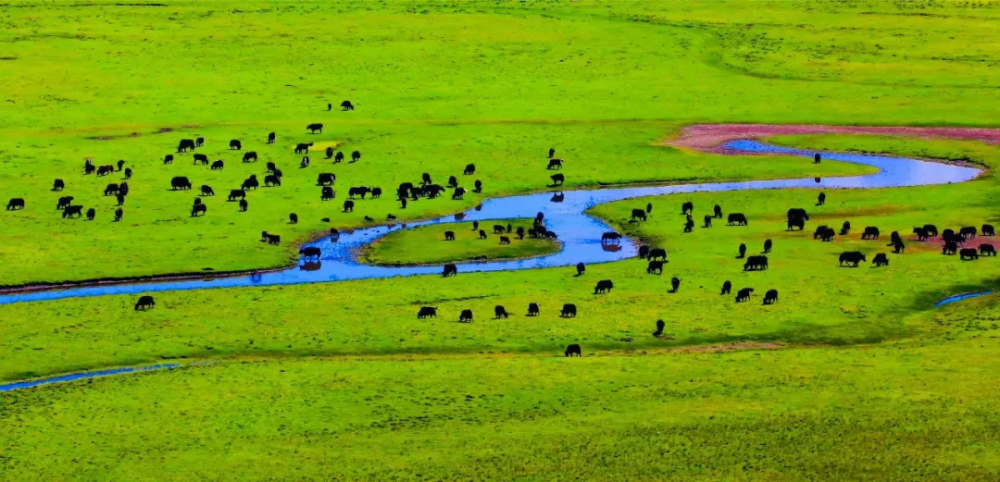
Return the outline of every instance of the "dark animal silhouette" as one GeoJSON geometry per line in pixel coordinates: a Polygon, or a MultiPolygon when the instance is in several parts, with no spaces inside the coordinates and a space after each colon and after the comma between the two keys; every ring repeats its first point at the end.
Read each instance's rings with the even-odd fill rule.
{"type": "Polygon", "coordinates": [[[646,209],[646,213],[649,214],[651,213],[652,209],[652,205],[651,203],[647,203],[646,209]]]}
{"type": "Polygon", "coordinates": [[[993,225],[987,224],[983,224],[981,228],[981,235],[984,236],[995,236],[995,230],[993,225]]]}
{"type": "Polygon", "coordinates": [[[800,217],[796,217],[794,218],[788,218],[786,225],[787,225],[786,230],[791,231],[795,230],[796,227],[799,230],[804,230],[805,223],[805,219],[800,217]]]}
{"type": "Polygon", "coordinates": [[[344,100],[340,105],[342,109],[342,111],[353,111],[354,107],[352,103],[348,100],[344,100]]]}
{"type": "Polygon", "coordinates": [[[475,173],[476,168],[474,164],[468,164],[465,168],[463,172],[464,175],[471,175],[475,173]]]}
{"type": "Polygon", "coordinates": [[[503,245],[507,245],[511,244],[511,241],[509,237],[505,236],[500,236],[500,244],[503,245]]]}
{"type": "Polygon", "coordinates": [[[85,175],[88,175],[95,172],[96,168],[96,167],[91,164],[86,164],[85,167],[85,175]]]}
{"type": "Polygon", "coordinates": [[[640,258],[645,259],[649,254],[650,247],[646,245],[641,245],[638,249],[638,255],[637,253],[638,258],[640,258]]]}
{"type": "Polygon", "coordinates": [[[851,227],[851,225],[849,221],[845,221],[842,226],[840,233],[840,235],[844,236],[849,234],[851,227]]]}
{"type": "Polygon", "coordinates": [[[209,162],[208,156],[204,154],[197,154],[197,153],[193,155],[193,164],[208,164],[209,162]]]}
{"type": "Polygon", "coordinates": [[[766,253],[770,253],[772,249],[773,244],[771,239],[766,239],[764,243],[764,248],[763,252],[766,253]]]}
{"type": "Polygon", "coordinates": [[[959,235],[964,239],[974,239],[977,234],[977,229],[971,225],[967,227],[962,227],[959,232],[959,235]]]}
{"type": "Polygon", "coordinates": [[[243,190],[231,190],[229,195],[227,199],[229,201],[234,201],[237,199],[235,198],[245,199],[247,193],[243,190]]]}
{"type": "Polygon", "coordinates": [[[334,185],[336,178],[335,174],[331,173],[319,173],[317,181],[317,185],[324,186],[334,185]]]}
{"type": "Polygon", "coordinates": [[[538,316],[540,312],[540,311],[539,307],[537,303],[529,303],[528,309],[527,316],[532,317],[538,316]]]}
{"type": "Polygon", "coordinates": [[[445,264],[443,268],[443,277],[447,277],[457,275],[458,271],[456,265],[452,264],[445,264]]]}
{"type": "Polygon", "coordinates": [[[570,303],[565,304],[560,312],[560,317],[575,317],[577,313],[577,309],[575,305],[570,303]]]}
{"type": "Polygon", "coordinates": [[[480,180],[476,180],[475,179],[473,192],[477,193],[481,193],[483,184],[480,180]]]}
{"type": "Polygon", "coordinates": [[[63,180],[59,179],[55,179],[52,190],[55,191],[61,191],[64,189],[65,185],[63,180]]]}
{"type": "Polygon", "coordinates": [[[125,164],[125,161],[123,160],[119,160],[116,164],[117,168],[117,171],[121,172],[125,164]]]}
{"type": "Polygon", "coordinates": [[[703,228],[711,228],[712,226],[712,222],[713,216],[709,215],[705,215],[704,217],[704,221],[703,228]]]}
{"type": "MultiPolygon", "coordinates": [[[[210,186],[206,185],[202,185],[200,189],[202,197],[203,196],[214,196],[214,191],[210,186]]],[[[231,197],[230,200],[232,200],[231,197]]]]}
{"type": "Polygon", "coordinates": [[[290,213],[289,216],[289,223],[292,224],[297,224],[298,222],[298,218],[297,214],[293,213],[290,213]]]}
{"type": "Polygon", "coordinates": [[[691,218],[691,216],[688,216],[688,218],[685,223],[683,231],[687,233],[693,232],[693,229],[695,224],[691,218]]]}
{"type": "Polygon", "coordinates": [[[563,175],[564,174],[557,174],[550,176],[550,177],[552,181],[552,186],[559,186],[563,185],[565,179],[563,175]]]}
{"type": "Polygon", "coordinates": [[[175,157],[171,154],[167,154],[164,159],[163,164],[170,164],[173,162],[174,158],[175,157]]]}
{"type": "Polygon", "coordinates": [[[928,237],[927,232],[924,228],[920,227],[914,227],[913,230],[913,234],[916,234],[918,238],[918,241],[923,241],[927,240],[928,237]]]}
{"type": "MultiPolygon", "coordinates": [[[[582,357],[582,351],[580,345],[576,344],[571,344],[567,346],[567,347],[564,353],[564,357],[582,357]]],[[[574,308],[574,316],[575,314],[575,306],[574,308]]]]}
{"type": "Polygon", "coordinates": [[[224,167],[224,161],[222,160],[218,160],[213,162],[210,168],[212,170],[222,170],[224,167]]]}
{"type": "Polygon", "coordinates": [[[311,143],[298,143],[295,148],[294,153],[297,154],[307,154],[309,150],[309,148],[314,144],[310,142],[311,143]]]}
{"type": "Polygon", "coordinates": [[[349,198],[353,198],[356,196],[360,196],[363,200],[370,190],[367,186],[357,186],[349,188],[349,198]]]}
{"type": "Polygon", "coordinates": [[[460,188],[455,188],[455,189],[452,196],[452,200],[462,200],[466,191],[466,189],[462,188],[458,187],[460,188]]]}
{"type": "Polygon", "coordinates": [[[681,281],[679,278],[675,277],[674,276],[671,280],[671,287],[672,287],[671,291],[672,293],[676,293],[678,292],[681,281]]]}
{"type": "Polygon", "coordinates": [[[768,269],[768,258],[765,256],[750,256],[745,263],[743,270],[748,271],[764,270],[768,269]]]}
{"type": "Polygon", "coordinates": [[[444,233],[445,237],[445,241],[454,241],[455,239],[455,235],[453,231],[445,231],[444,233]]]}
{"type": "Polygon", "coordinates": [[[74,198],[73,196],[63,196],[58,199],[56,210],[60,210],[66,208],[64,207],[69,206],[74,198]]]}
{"type": "Polygon", "coordinates": [[[576,266],[577,274],[577,276],[582,276],[585,272],[585,265],[583,262],[579,262],[576,266]]]}
{"type": "Polygon", "coordinates": [[[562,159],[550,159],[547,166],[547,169],[553,170],[554,169],[561,169],[563,164],[563,163],[562,159]]]}
{"type": "Polygon", "coordinates": [[[943,247],[942,254],[949,255],[953,255],[957,253],[958,247],[957,243],[951,240],[949,240],[944,243],[943,247]]]}
{"type": "Polygon", "coordinates": [[[479,230],[479,239],[484,240],[482,239],[487,239],[487,235],[485,231],[483,230],[479,230]]]}
{"type": "Polygon", "coordinates": [[[193,201],[193,205],[199,205],[203,204],[202,200],[199,198],[195,198],[193,201]]]}
{"type": "Polygon", "coordinates": [[[96,215],[96,210],[93,208],[91,208],[87,210],[86,214],[88,221],[93,221],[96,215]]]}
{"type": "Polygon", "coordinates": [[[23,210],[26,204],[24,198],[13,198],[9,200],[6,208],[8,211],[17,210],[23,210]]]}
{"type": "Polygon", "coordinates": [[[195,150],[195,145],[194,140],[190,139],[182,139],[179,143],[177,150],[178,153],[184,152],[190,150],[195,150]]]}
{"type": "Polygon", "coordinates": [[[519,240],[523,240],[523,239],[525,235],[525,229],[522,227],[518,227],[516,231],[516,234],[519,240]]]}
{"type": "Polygon", "coordinates": [[[82,212],[83,206],[78,206],[68,205],[63,210],[62,216],[64,219],[68,217],[70,218],[74,217],[74,215],[78,217],[82,216],[82,212]]]}
{"type": "Polygon", "coordinates": [[[275,175],[269,175],[264,177],[264,182],[266,187],[277,187],[281,186],[280,176],[275,175]]]}
{"type": "Polygon", "coordinates": [[[714,216],[720,219],[724,216],[723,215],[722,209],[720,205],[715,205],[714,208],[714,216]]]}
{"type": "Polygon", "coordinates": [[[612,290],[613,286],[613,282],[610,280],[600,280],[595,287],[594,294],[608,293],[612,290]]]}
{"type": "Polygon", "coordinates": [[[743,288],[739,290],[735,299],[737,303],[743,302],[745,301],[749,301],[751,295],[754,290],[753,288],[743,288]]]}
{"type": "Polygon", "coordinates": [[[496,305],[494,311],[495,315],[495,319],[499,319],[502,318],[506,319],[509,315],[505,309],[502,305],[496,305]]]}
{"type": "Polygon", "coordinates": [[[335,195],[334,191],[330,186],[326,186],[322,188],[321,201],[325,201],[334,199],[335,195]]]}
{"type": "Polygon", "coordinates": [[[122,220],[123,216],[123,210],[119,207],[115,212],[114,222],[119,222],[122,220]]]}
{"type": "Polygon", "coordinates": [[[814,163],[818,164],[819,163],[821,162],[821,157],[819,153],[816,153],[814,156],[814,163]]]}
{"type": "Polygon", "coordinates": [[[308,156],[304,156],[306,157],[303,157],[300,163],[300,168],[307,168],[310,162],[310,158],[308,156]]]}
{"type": "Polygon", "coordinates": [[[320,133],[322,133],[323,128],[323,124],[319,123],[308,124],[307,128],[310,132],[310,133],[314,134],[318,131],[320,133]]]}
{"type": "Polygon", "coordinates": [[[268,234],[267,237],[267,243],[271,245],[279,245],[280,243],[280,235],[268,234]]]}
{"type": "Polygon", "coordinates": [[[274,173],[277,169],[275,163],[270,161],[266,163],[266,172],[269,173],[274,173]]]}
{"type": "Polygon", "coordinates": [[[326,159],[330,159],[334,156],[334,151],[333,147],[327,147],[325,150],[325,157],[326,159]]]}
{"type": "Polygon", "coordinates": [[[877,267],[885,266],[889,265],[889,261],[885,253],[877,253],[873,259],[873,264],[877,267]]]}
{"type": "Polygon", "coordinates": [[[205,139],[202,137],[198,137],[195,142],[196,147],[201,147],[204,145],[205,139]]]}
{"type": "Polygon", "coordinates": [[[335,163],[339,163],[343,161],[345,156],[344,156],[343,152],[338,151],[334,157],[334,161],[335,163]]]}
{"type": "Polygon", "coordinates": [[[663,265],[663,261],[648,261],[647,274],[652,274],[656,271],[656,274],[662,274],[663,265]]]}
{"type": "Polygon", "coordinates": [[[171,181],[172,190],[183,189],[191,189],[192,185],[188,178],[183,176],[173,177],[171,181]]]}
{"type": "Polygon", "coordinates": [[[118,192],[120,193],[116,196],[117,206],[123,206],[125,201],[125,196],[122,192],[118,192]]]}
{"type": "Polygon", "coordinates": [[[352,152],[352,162],[356,162],[360,160],[361,156],[361,152],[356,150],[352,152]]]}
{"type": "Polygon", "coordinates": [[[251,175],[248,179],[247,178],[240,187],[244,190],[256,189],[259,185],[255,175],[251,175]]]}
{"type": "Polygon", "coordinates": [[[258,160],[258,156],[256,152],[254,151],[249,151],[244,153],[242,158],[242,162],[249,162],[254,161],[254,162],[258,160]]]}
{"type": "Polygon", "coordinates": [[[322,253],[320,248],[316,247],[308,247],[300,249],[300,255],[305,258],[319,258],[322,253]]]}
{"type": "Polygon", "coordinates": [[[682,215],[686,215],[694,213],[693,212],[693,202],[687,201],[689,202],[684,202],[682,205],[682,215]]]}
{"type": "Polygon", "coordinates": [[[240,150],[242,146],[240,141],[238,140],[231,140],[229,144],[229,148],[232,150],[240,150]]]}
{"type": "Polygon", "coordinates": [[[658,337],[662,336],[663,332],[665,328],[665,322],[661,319],[662,320],[657,320],[656,325],[656,331],[653,332],[653,336],[658,337]]]}
{"type": "Polygon", "coordinates": [[[239,201],[240,212],[246,212],[248,208],[248,202],[244,199],[243,199],[239,201]]]}
{"type": "Polygon", "coordinates": [[[110,174],[114,172],[114,167],[111,165],[101,165],[97,170],[96,176],[102,177],[110,174]]]}
{"type": "Polygon", "coordinates": [[[741,213],[729,213],[727,220],[727,224],[731,226],[735,225],[744,226],[749,224],[745,215],[741,213]]]}
{"type": "MultiPolygon", "coordinates": [[[[449,176],[447,186],[449,188],[453,188],[458,187],[458,181],[456,176],[449,176]]],[[[425,178],[425,184],[431,184],[429,175],[425,178]]]]}
{"type": "Polygon", "coordinates": [[[607,232],[602,234],[601,243],[604,244],[619,244],[622,237],[619,233],[613,232],[607,232]]]}
{"type": "Polygon", "coordinates": [[[155,302],[153,296],[145,295],[140,297],[134,307],[134,311],[146,310],[155,307],[155,302]]]}
{"type": "Polygon", "coordinates": [[[667,253],[665,249],[661,248],[651,248],[647,257],[647,260],[651,261],[652,260],[659,259],[662,261],[666,261],[667,257],[667,253]]]}
{"type": "Polygon", "coordinates": [[[472,310],[467,309],[463,310],[462,310],[460,315],[459,322],[464,322],[468,323],[473,321],[473,314],[472,310]]]}
{"type": "Polygon", "coordinates": [[[426,306],[419,309],[417,317],[419,319],[424,319],[430,317],[436,317],[437,311],[437,307],[426,306]]]}
{"type": "Polygon", "coordinates": [[[343,205],[343,212],[353,212],[354,204],[354,202],[350,200],[345,200],[344,204],[343,205]]]}
{"type": "Polygon", "coordinates": [[[203,204],[199,204],[192,207],[191,215],[192,217],[196,217],[199,213],[203,214],[207,213],[207,206],[203,204]]]}
{"type": "Polygon", "coordinates": [[[765,294],[763,301],[763,305],[770,305],[778,301],[778,291],[774,289],[769,289],[765,294]]]}
{"type": "Polygon", "coordinates": [[[555,149],[554,148],[550,148],[548,153],[548,157],[551,158],[553,157],[555,153],[555,149]]]}
{"type": "Polygon", "coordinates": [[[636,221],[638,219],[642,221],[646,221],[647,217],[646,212],[642,209],[632,209],[631,218],[632,221],[636,221]]]}
{"type": "Polygon", "coordinates": [[[276,140],[276,132],[272,132],[268,134],[267,140],[267,144],[274,144],[276,140]]]}
{"type": "Polygon", "coordinates": [[[879,229],[875,227],[870,226],[865,228],[861,238],[862,240],[870,239],[877,240],[880,234],[879,229]]]}
{"type": "Polygon", "coordinates": [[[786,217],[790,220],[797,218],[801,218],[805,220],[809,220],[809,216],[805,209],[801,208],[792,208],[787,211],[786,217]]]}
{"type": "Polygon", "coordinates": [[[996,250],[993,245],[984,243],[985,244],[980,244],[979,249],[980,255],[987,256],[996,256],[996,250]]]}
{"type": "Polygon", "coordinates": [[[939,232],[937,227],[935,225],[929,224],[925,224],[923,227],[927,233],[928,237],[933,237],[938,236],[939,232]]]}
{"type": "Polygon", "coordinates": [[[554,194],[550,200],[550,201],[555,203],[559,203],[563,202],[565,198],[563,193],[559,191],[559,193],[554,194]]]}
{"type": "Polygon", "coordinates": [[[728,280],[723,283],[723,284],[720,295],[727,295],[731,293],[732,283],[728,280]]]}
{"type": "Polygon", "coordinates": [[[846,252],[842,253],[839,257],[839,265],[841,266],[845,265],[845,263],[854,267],[858,267],[860,262],[866,262],[867,260],[866,256],[860,252],[854,251],[852,252],[846,252]]]}
{"type": "Polygon", "coordinates": [[[124,171],[124,179],[129,180],[127,179],[131,179],[133,172],[131,168],[126,168],[124,171]]]}
{"type": "Polygon", "coordinates": [[[825,193],[821,192],[818,196],[817,201],[817,206],[821,206],[825,204],[826,197],[825,193]]]}
{"type": "Polygon", "coordinates": [[[746,247],[745,243],[741,243],[738,248],[738,254],[737,258],[740,259],[744,258],[746,254],[747,247],[746,247]]]}
{"type": "Polygon", "coordinates": [[[977,250],[973,248],[962,248],[959,253],[962,260],[977,260],[979,257],[977,250]]]}
{"type": "Polygon", "coordinates": [[[493,233],[496,234],[501,234],[505,233],[506,229],[503,225],[494,225],[493,228],[493,233]]]}
{"type": "Polygon", "coordinates": [[[893,245],[894,252],[895,254],[899,254],[903,252],[905,249],[905,245],[901,239],[897,238],[898,239],[893,240],[891,244],[892,247],[893,245]]]}

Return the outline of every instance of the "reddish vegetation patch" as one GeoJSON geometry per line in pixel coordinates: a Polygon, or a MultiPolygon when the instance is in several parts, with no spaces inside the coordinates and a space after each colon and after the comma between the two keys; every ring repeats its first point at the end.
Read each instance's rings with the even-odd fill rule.
{"type": "Polygon", "coordinates": [[[871,127],[849,126],[805,125],[726,124],[703,124],[690,126],[684,129],[678,138],[668,141],[669,145],[716,153],[728,153],[720,146],[726,142],[742,139],[759,139],[783,135],[848,134],[885,135],[927,138],[945,138],[965,140],[977,140],[990,144],[1000,144],[1000,129],[984,128],[932,127],[871,127]]]}

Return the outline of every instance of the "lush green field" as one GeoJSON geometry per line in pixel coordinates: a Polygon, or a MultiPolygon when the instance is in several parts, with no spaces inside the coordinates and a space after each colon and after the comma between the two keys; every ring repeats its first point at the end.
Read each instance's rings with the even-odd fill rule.
{"type": "Polygon", "coordinates": [[[502,222],[483,222],[478,228],[486,233],[487,239],[481,239],[478,230],[473,229],[473,222],[438,224],[393,232],[362,249],[359,254],[359,259],[369,264],[382,265],[406,265],[439,264],[474,259],[501,260],[529,258],[559,252],[559,241],[542,238],[533,238],[526,236],[519,240],[515,231],[520,227],[526,231],[532,227],[532,220],[519,219],[502,222]],[[494,234],[493,225],[511,226],[512,233],[494,234]],[[500,236],[507,236],[512,243],[506,245],[500,244],[500,236]],[[447,241],[445,233],[450,231],[454,236],[454,240],[447,241]]]}
{"type": "MultiPolygon", "coordinates": [[[[589,211],[643,242],[670,251],[663,275],[647,274],[645,259],[589,266],[584,277],[569,268],[281,286],[157,293],[155,309],[136,313],[134,295],[0,305],[0,380],[7,381],[99,368],[176,361],[193,364],[184,368],[0,393],[0,480],[988,480],[997,478],[997,295],[934,308],[943,296],[997,287],[1000,259],[962,261],[912,237],[911,227],[932,222],[941,228],[1000,223],[998,180],[992,171],[970,183],[914,188],[827,191],[826,206],[814,207],[816,190],[697,193],[611,203],[589,211]],[[750,226],[700,228],[684,234],[680,203],[694,201],[697,221],[715,204],[748,215],[750,226]],[[774,242],[768,271],[745,273],[736,253],[742,242],[756,255],[766,238],[774,242]],[[889,267],[838,268],[837,255],[852,250],[889,253],[889,267]],[[811,239],[815,226],[849,220],[855,230],[829,244],[811,239]],[[812,215],[805,232],[785,231],[785,211],[804,206],[812,215]],[[718,294],[725,280],[757,290],[748,304],[718,294]],[[629,223],[630,211],[651,201],[655,207],[648,222],[629,223]],[[893,229],[903,234],[908,249],[896,256],[886,244],[893,229]],[[860,241],[863,226],[879,226],[886,240],[860,241]],[[438,318],[416,319],[420,306],[438,306],[438,318]],[[583,345],[582,359],[561,356],[571,342],[583,345]],[[564,302],[578,305],[577,318],[558,317],[564,302]],[[600,279],[615,281],[611,294],[593,294],[600,279]],[[763,293],[778,289],[779,302],[762,306],[763,293]],[[476,312],[474,323],[457,323],[464,308],[476,312]],[[509,319],[491,319],[496,305],[506,306],[509,319]],[[651,336],[658,318],[666,323],[662,337],[651,336]],[[541,305],[540,317],[525,316],[532,302],[541,305]],[[682,280],[678,293],[668,293],[674,275],[682,280]]],[[[872,172],[868,167],[798,158],[720,156],[675,149],[663,143],[687,124],[715,122],[997,126],[1000,3],[939,2],[691,2],[367,3],[167,0],[160,2],[16,2],[0,5],[0,200],[23,196],[27,209],[1,212],[0,285],[274,267],[294,263],[299,243],[337,229],[450,215],[500,195],[549,190],[548,148],[565,161],[566,189],[632,184],[838,176],[872,172]],[[399,204],[393,193],[400,182],[418,182],[424,172],[443,186],[453,174],[465,188],[481,179],[484,193],[399,204]],[[83,175],[87,156],[100,166],[122,159],[134,170],[122,223],[111,222],[115,201],[101,192],[123,175],[83,175]],[[283,186],[250,191],[248,213],[224,198],[250,174],[263,178],[269,160],[284,171],[283,186]],[[201,153],[227,164],[218,172],[174,152],[180,138],[206,137],[201,153]],[[64,194],[98,213],[94,221],[62,219],[54,204],[64,194]],[[354,212],[342,212],[349,186],[382,187],[381,199],[356,199],[354,212]],[[191,218],[189,209],[202,184],[213,186],[206,216],[191,218]],[[321,202],[317,175],[336,173],[336,199],[321,202]],[[307,169],[292,149],[299,142],[315,142],[307,169]],[[195,190],[171,191],[173,176],[189,176],[195,190]],[[323,158],[328,144],[349,155],[342,164],[323,158]],[[258,242],[262,230],[282,235],[278,248],[258,242]],[[257,163],[239,162],[245,151],[259,152],[257,163]],[[55,178],[66,180],[64,193],[49,191],[55,178]],[[242,139],[244,151],[227,150],[229,139],[242,139]],[[322,134],[304,130],[315,121],[326,125],[322,134]],[[347,98],[357,110],[338,111],[347,98]]],[[[1000,166],[1000,149],[976,142],[860,136],[784,136],[771,141],[806,148],[969,160],[992,170],[1000,166]]],[[[367,254],[372,261],[433,262],[486,254],[469,226],[456,225],[457,242],[445,243],[442,225],[388,236],[367,254]]],[[[515,256],[552,248],[514,241],[515,256]]]]}

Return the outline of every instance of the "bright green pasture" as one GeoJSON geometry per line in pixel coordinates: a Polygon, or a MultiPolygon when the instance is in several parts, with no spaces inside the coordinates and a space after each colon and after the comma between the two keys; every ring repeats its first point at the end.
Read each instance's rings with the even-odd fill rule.
{"type": "Polygon", "coordinates": [[[487,234],[487,239],[481,239],[478,230],[474,229],[472,222],[438,224],[411,229],[396,231],[383,237],[360,251],[359,259],[368,264],[385,265],[406,265],[439,264],[484,257],[488,260],[503,260],[529,258],[559,252],[559,241],[542,238],[533,238],[526,236],[520,240],[515,233],[519,226],[526,231],[533,227],[530,219],[515,220],[485,221],[478,228],[487,234]],[[504,227],[504,234],[494,234],[494,226],[504,227]],[[446,241],[445,232],[454,233],[454,240],[446,241]],[[510,239],[510,244],[500,244],[501,235],[510,239]],[[511,226],[512,233],[505,232],[507,225],[511,226]]]}

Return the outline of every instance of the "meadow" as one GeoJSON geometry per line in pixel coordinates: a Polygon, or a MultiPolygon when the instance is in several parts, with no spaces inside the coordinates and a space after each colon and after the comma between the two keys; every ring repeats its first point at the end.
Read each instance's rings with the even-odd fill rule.
{"type": "MultiPolygon", "coordinates": [[[[875,136],[777,136],[766,141],[820,151],[868,152],[972,163],[987,171],[969,183],[908,188],[828,190],[825,206],[815,206],[816,189],[794,189],[657,196],[594,206],[589,212],[633,239],[670,252],[662,275],[648,274],[642,258],[589,266],[582,277],[572,268],[156,293],[156,308],[136,313],[134,296],[119,295],[0,305],[0,382],[112,367],[181,361],[183,368],[0,392],[0,480],[985,480],[997,478],[997,294],[935,308],[946,295],[997,288],[996,258],[964,262],[911,235],[912,226],[997,225],[999,147],[974,141],[875,136]],[[713,226],[684,233],[681,203],[694,202],[696,222],[715,204],[748,215],[746,227],[713,226]],[[852,250],[890,253],[889,267],[839,268],[837,255],[852,250]],[[774,243],[767,272],[743,272],[738,245],[757,255],[767,238],[774,243]],[[757,290],[748,304],[718,294],[726,280],[757,290]],[[811,216],[804,232],[784,229],[790,207],[805,207],[811,216]],[[855,227],[829,244],[812,238],[816,225],[855,227]],[[891,230],[904,236],[906,252],[896,256],[886,244],[891,230]],[[631,222],[631,209],[653,204],[648,222],[631,222]],[[883,240],[859,240],[863,226],[880,226],[883,240]],[[611,294],[592,293],[600,279],[615,280],[611,294]],[[438,318],[417,320],[418,309],[437,305],[438,318]],[[761,305],[764,290],[779,289],[778,304],[761,305]],[[564,302],[578,305],[577,318],[558,317],[564,302]],[[562,357],[571,342],[583,346],[583,358],[562,357]],[[464,308],[476,312],[474,323],[456,323],[464,308]],[[493,320],[496,305],[505,306],[511,318],[493,320]],[[540,317],[525,316],[529,302],[541,305],[540,317]]],[[[60,2],[0,4],[0,199],[26,198],[25,210],[1,212],[0,286],[274,268],[296,264],[299,245],[330,231],[447,216],[510,194],[628,185],[846,176],[873,172],[866,166],[785,156],[728,156],[670,147],[682,127],[699,123],[997,126],[997,2],[410,2],[363,3],[242,1],[60,2]],[[466,188],[481,179],[484,192],[409,202],[404,210],[392,193],[400,182],[418,182],[425,172],[441,185],[452,175],[466,188]],[[124,160],[133,171],[122,222],[111,222],[116,202],[102,190],[123,175],[83,175],[88,156],[98,165],[124,160]],[[286,173],[281,186],[250,191],[245,214],[225,196],[252,173],[262,178],[268,161],[286,173]],[[179,139],[201,136],[207,144],[195,151],[226,162],[218,172],[175,152],[179,139]],[[65,194],[98,213],[94,221],[63,219],[54,202],[65,194]],[[342,210],[349,186],[379,186],[386,194],[342,210]],[[564,161],[565,186],[549,187],[548,148],[564,161]],[[317,174],[336,173],[335,200],[321,201],[317,174]],[[300,168],[294,145],[313,141],[310,167],[300,168]],[[191,179],[192,191],[170,190],[174,175],[191,179]],[[260,243],[260,231],[282,234],[281,246],[260,243]],[[349,156],[342,164],[324,158],[327,145],[349,156]],[[189,216],[195,196],[209,206],[205,216],[189,216]],[[259,153],[258,162],[240,162],[246,150],[259,153]],[[230,138],[243,141],[242,152],[227,149],[230,138]],[[198,196],[202,184],[213,186],[216,196],[198,196]],[[67,182],[63,192],[50,191],[56,177],[67,182]],[[322,134],[304,127],[323,122],[322,134]],[[339,111],[345,98],[357,108],[339,111]]],[[[484,251],[467,223],[403,230],[362,252],[371,263],[433,263],[482,255],[519,257],[549,252],[556,245],[514,241],[513,252],[484,251]],[[450,225],[463,237],[441,242],[450,225]]]]}

